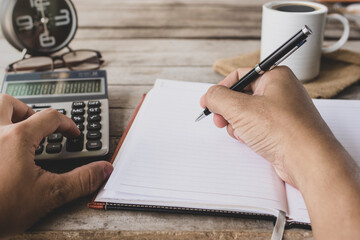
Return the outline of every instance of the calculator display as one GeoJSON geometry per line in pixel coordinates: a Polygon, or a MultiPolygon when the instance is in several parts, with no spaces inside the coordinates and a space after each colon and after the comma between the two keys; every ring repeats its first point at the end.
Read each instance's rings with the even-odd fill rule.
{"type": "Polygon", "coordinates": [[[50,81],[28,82],[12,82],[14,83],[9,82],[6,89],[6,93],[14,97],[19,96],[26,96],[49,95],[56,95],[77,94],[100,93],[102,92],[101,83],[101,79],[83,79],[80,81],[73,80],[67,81],[50,81]]]}

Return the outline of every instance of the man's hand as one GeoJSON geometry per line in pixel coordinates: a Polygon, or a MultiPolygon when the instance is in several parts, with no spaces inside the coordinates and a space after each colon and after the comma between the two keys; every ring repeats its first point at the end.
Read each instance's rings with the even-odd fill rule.
{"type": "Polygon", "coordinates": [[[277,173],[282,179],[298,188],[302,193],[309,213],[314,234],[316,239],[360,239],[360,173],[359,168],[351,157],[336,139],[316,109],[305,90],[290,70],[285,67],[278,67],[266,73],[245,89],[247,93],[236,92],[227,88],[236,82],[249,69],[239,69],[228,76],[218,85],[211,88],[201,100],[201,105],[214,113],[214,122],[219,127],[227,127],[228,133],[249,146],[256,152],[272,163],[277,173]]]}
{"type": "Polygon", "coordinates": [[[250,84],[245,90],[248,93],[236,92],[228,88],[250,70],[248,69],[240,69],[232,73],[217,85],[212,87],[201,100],[201,104],[203,107],[207,106],[214,113],[214,123],[219,127],[226,127],[229,135],[239,140],[247,145],[260,155],[271,162],[280,177],[285,181],[297,187],[297,172],[293,172],[293,166],[297,161],[289,161],[289,156],[294,156],[298,152],[304,150],[302,147],[306,148],[310,138],[315,142],[324,138],[335,139],[335,138],[321,117],[304,88],[291,71],[285,67],[277,67],[273,71],[267,72],[258,79],[250,84]]]}
{"type": "Polygon", "coordinates": [[[111,164],[104,161],[92,163],[78,168],[70,172],[62,174],[54,174],[43,170],[34,164],[34,158],[35,150],[43,138],[56,131],[61,133],[67,137],[77,137],[80,133],[75,124],[72,120],[52,109],[44,110],[35,114],[33,110],[25,104],[10,96],[6,95],[0,95],[0,215],[0,236],[17,232],[24,231],[49,212],[59,206],[82,196],[87,195],[95,191],[111,173],[113,168],[111,164]]]}

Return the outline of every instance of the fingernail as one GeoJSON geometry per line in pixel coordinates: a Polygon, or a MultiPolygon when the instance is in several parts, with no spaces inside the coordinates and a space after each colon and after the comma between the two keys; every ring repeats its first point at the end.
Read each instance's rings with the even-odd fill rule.
{"type": "Polygon", "coordinates": [[[104,168],[104,175],[105,179],[109,178],[113,170],[113,166],[111,165],[106,165],[104,168]]]}

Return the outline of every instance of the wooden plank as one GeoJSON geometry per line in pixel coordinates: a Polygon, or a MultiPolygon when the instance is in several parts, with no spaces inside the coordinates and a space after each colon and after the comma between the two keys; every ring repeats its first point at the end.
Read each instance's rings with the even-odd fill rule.
{"type": "MultiPolygon", "coordinates": [[[[74,49],[96,49],[102,52],[103,57],[106,61],[105,67],[112,67],[129,66],[129,67],[140,66],[211,66],[216,59],[245,53],[251,50],[256,50],[259,46],[259,41],[253,41],[223,40],[180,40],[156,39],[146,40],[142,39],[132,40],[127,39],[119,40],[93,40],[75,39],[70,46],[74,49]]],[[[16,50],[9,46],[5,40],[0,39],[0,54],[3,56],[0,59],[0,67],[5,68],[11,62],[18,60],[21,54],[16,50]]]]}
{"type": "Polygon", "coordinates": [[[223,76],[214,72],[211,66],[199,67],[187,67],[189,66],[181,67],[162,67],[142,66],[140,67],[107,67],[106,70],[107,70],[108,82],[111,85],[145,85],[152,86],[157,78],[164,79],[198,82],[216,83],[222,80],[223,76]]]}
{"type": "MultiPolygon", "coordinates": [[[[125,6],[140,5],[146,7],[153,5],[159,5],[157,6],[166,5],[222,5],[251,6],[260,6],[269,1],[267,0],[254,0],[250,1],[228,0],[195,0],[197,1],[189,0],[116,0],[116,2],[113,0],[102,0],[101,3],[97,0],[76,0],[72,2],[74,2],[77,8],[84,6],[96,6],[101,5],[109,7],[113,7],[114,5],[121,6],[125,6]]],[[[304,0],[307,1],[312,1],[310,0],[304,0]]]]}
{"type": "MultiPolygon", "coordinates": [[[[115,5],[111,5],[95,4],[96,7],[89,5],[79,5],[79,23],[80,29],[78,35],[79,38],[152,38],[234,38],[238,39],[251,38],[259,39],[261,31],[261,5],[251,6],[238,5],[184,4],[158,4],[143,6],[142,4],[138,5],[126,5],[121,4],[115,5]],[[98,29],[99,32],[88,31],[94,28],[98,29]]],[[[327,27],[325,35],[326,39],[336,39],[342,34],[341,24],[330,22],[327,27]]],[[[352,22],[350,37],[352,39],[360,39],[359,27],[352,22]]]]}
{"type": "MultiPolygon", "coordinates": [[[[128,240],[141,240],[145,239],[150,240],[166,240],[170,239],[175,240],[184,240],[188,239],[207,240],[229,239],[246,240],[251,239],[255,240],[266,239],[271,239],[271,230],[264,231],[242,230],[220,231],[183,231],[185,232],[177,231],[121,231],[95,230],[89,230],[87,231],[65,231],[61,232],[57,231],[35,232],[28,234],[24,234],[11,238],[14,240],[18,239],[25,240],[41,240],[45,239],[60,240],[64,239],[81,240],[103,239],[104,240],[115,240],[119,239],[128,240]]],[[[302,230],[287,230],[284,234],[284,240],[308,240],[313,239],[312,233],[310,231],[302,230]]]]}
{"type": "MultiPolygon", "coordinates": [[[[116,1],[115,4],[113,0],[101,1],[89,1],[79,0],[75,2],[79,18],[79,30],[76,37],[83,39],[136,38],[205,38],[256,39],[260,39],[261,27],[261,5],[266,2],[261,0],[253,1],[240,1],[230,0],[222,2],[210,1],[148,1],[116,1]]],[[[342,32],[340,23],[329,23],[327,30],[325,35],[327,39],[336,39],[342,32]]],[[[360,39],[360,27],[352,23],[350,35],[351,39],[360,39]]]]}

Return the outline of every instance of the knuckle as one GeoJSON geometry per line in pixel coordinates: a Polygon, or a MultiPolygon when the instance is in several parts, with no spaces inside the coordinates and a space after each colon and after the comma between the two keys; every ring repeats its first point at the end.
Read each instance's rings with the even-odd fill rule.
{"type": "Polygon", "coordinates": [[[210,87],[207,92],[205,96],[205,102],[208,103],[212,103],[213,100],[217,97],[219,92],[219,91],[224,87],[219,85],[215,85],[211,87],[210,87]]]}
{"type": "Polygon", "coordinates": [[[52,181],[53,183],[51,184],[50,191],[50,202],[52,206],[52,208],[54,208],[63,204],[67,202],[68,200],[68,194],[71,189],[70,187],[65,180],[61,178],[57,178],[56,180],[52,181]]]}
{"type": "Polygon", "coordinates": [[[81,194],[89,194],[93,192],[97,189],[96,182],[96,175],[93,171],[89,169],[82,174],[79,174],[79,178],[80,188],[81,194]]]}
{"type": "Polygon", "coordinates": [[[47,114],[55,118],[59,116],[60,113],[55,109],[53,108],[48,108],[44,110],[41,111],[45,114],[47,114]]]}
{"type": "Polygon", "coordinates": [[[16,139],[24,139],[27,134],[28,128],[26,123],[23,123],[19,124],[13,125],[13,127],[11,131],[12,137],[16,139]]]}
{"type": "Polygon", "coordinates": [[[292,70],[287,66],[281,66],[276,68],[278,68],[279,75],[280,73],[282,77],[283,75],[285,78],[283,79],[289,79],[289,77],[294,75],[292,70]]]}
{"type": "Polygon", "coordinates": [[[52,108],[49,108],[41,111],[42,113],[47,115],[51,117],[50,118],[58,122],[56,123],[59,124],[60,120],[60,114],[57,110],[52,108]]]}
{"type": "Polygon", "coordinates": [[[0,102],[8,102],[11,97],[7,94],[0,94],[0,102]]]}

